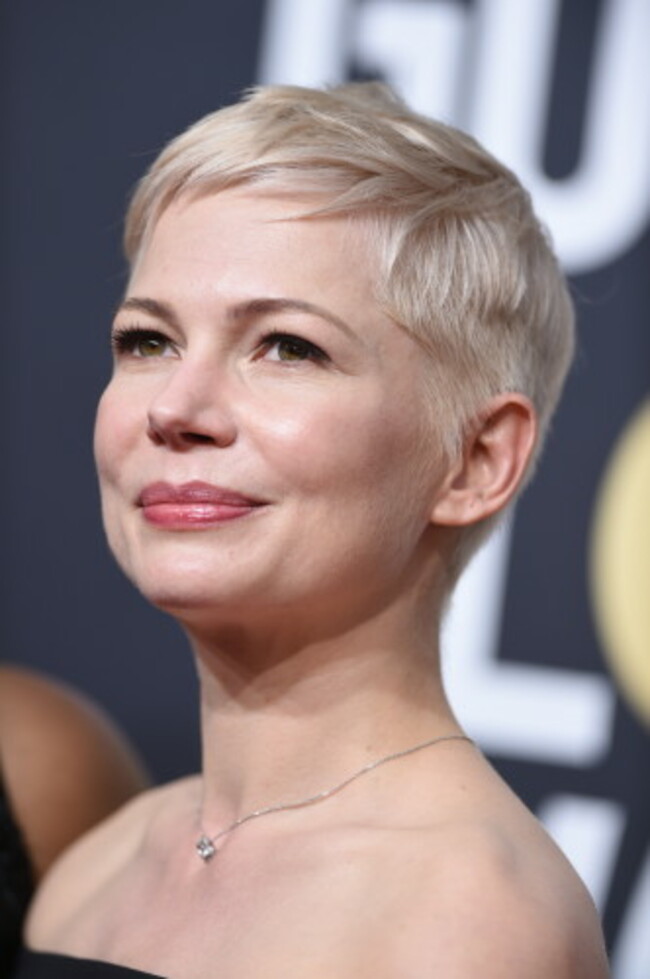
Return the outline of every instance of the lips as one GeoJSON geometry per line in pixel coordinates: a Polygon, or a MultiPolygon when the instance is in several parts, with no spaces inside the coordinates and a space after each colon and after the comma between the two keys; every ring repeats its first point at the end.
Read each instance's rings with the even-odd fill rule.
{"type": "Polygon", "coordinates": [[[265,505],[265,501],[250,497],[233,490],[198,481],[181,484],[173,484],[158,482],[149,485],[142,490],[137,499],[137,505],[141,508],[145,520],[149,523],[170,529],[192,529],[232,521],[248,515],[265,505]]]}

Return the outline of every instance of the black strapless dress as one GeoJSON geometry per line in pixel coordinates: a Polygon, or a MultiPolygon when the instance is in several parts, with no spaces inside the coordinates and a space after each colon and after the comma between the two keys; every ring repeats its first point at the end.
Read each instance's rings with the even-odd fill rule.
{"type": "Polygon", "coordinates": [[[12,975],[11,969],[21,941],[22,927],[28,904],[32,896],[34,884],[31,864],[21,834],[13,815],[9,799],[5,790],[0,771],[0,979],[5,979],[12,975]]]}
{"type": "Polygon", "coordinates": [[[19,957],[16,970],[12,975],[12,979],[165,979],[165,978],[123,966],[98,961],[48,953],[43,953],[23,950],[19,957]]]}

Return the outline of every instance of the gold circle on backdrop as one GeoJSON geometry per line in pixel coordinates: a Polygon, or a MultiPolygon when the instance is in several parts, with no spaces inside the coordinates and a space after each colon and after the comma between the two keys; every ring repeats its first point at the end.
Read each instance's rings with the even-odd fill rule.
{"type": "Polygon", "coordinates": [[[593,528],[590,569],[592,598],[596,622],[614,676],[624,697],[646,724],[650,724],[650,401],[646,401],[627,425],[609,460],[596,504],[593,528]]]}

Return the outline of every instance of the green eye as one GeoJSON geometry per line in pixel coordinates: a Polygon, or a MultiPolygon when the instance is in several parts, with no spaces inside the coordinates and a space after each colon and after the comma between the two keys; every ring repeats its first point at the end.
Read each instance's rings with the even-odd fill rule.
{"type": "Polygon", "coordinates": [[[144,359],[159,358],[168,355],[171,349],[171,341],[163,334],[157,331],[134,327],[127,327],[115,331],[112,338],[112,344],[116,355],[129,356],[144,359]]]}
{"type": "Polygon", "coordinates": [[[137,354],[142,357],[147,358],[159,356],[163,354],[165,350],[167,342],[161,338],[153,336],[146,336],[137,341],[134,349],[137,354]]]}
{"type": "Polygon", "coordinates": [[[298,338],[287,337],[277,341],[277,350],[279,359],[285,361],[293,361],[307,359],[311,354],[313,349],[310,344],[298,338]]]}
{"type": "Polygon", "coordinates": [[[304,361],[323,362],[329,359],[326,353],[316,345],[306,339],[290,334],[275,333],[268,334],[264,339],[264,346],[270,359],[287,363],[304,361]]]}

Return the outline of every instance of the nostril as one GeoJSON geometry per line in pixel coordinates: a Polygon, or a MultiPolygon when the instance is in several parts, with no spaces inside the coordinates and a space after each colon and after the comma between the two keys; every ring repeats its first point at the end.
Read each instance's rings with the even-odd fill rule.
{"type": "Polygon", "coordinates": [[[148,436],[154,444],[159,446],[164,445],[176,446],[179,449],[188,448],[195,445],[211,445],[215,444],[215,439],[209,435],[190,431],[174,433],[167,433],[156,430],[152,425],[148,431],[148,436]]]}
{"type": "Polygon", "coordinates": [[[214,443],[215,439],[208,435],[197,433],[189,432],[183,434],[183,440],[195,444],[205,444],[214,443]]]}
{"type": "Polygon", "coordinates": [[[162,445],[165,440],[161,434],[150,424],[147,430],[147,434],[150,440],[156,445],[162,445]]]}
{"type": "Polygon", "coordinates": [[[236,426],[231,418],[215,411],[202,413],[196,405],[185,405],[186,410],[181,410],[184,405],[155,404],[149,412],[147,422],[147,434],[150,441],[157,446],[167,446],[178,451],[185,451],[197,446],[227,446],[236,439],[236,426]]]}

